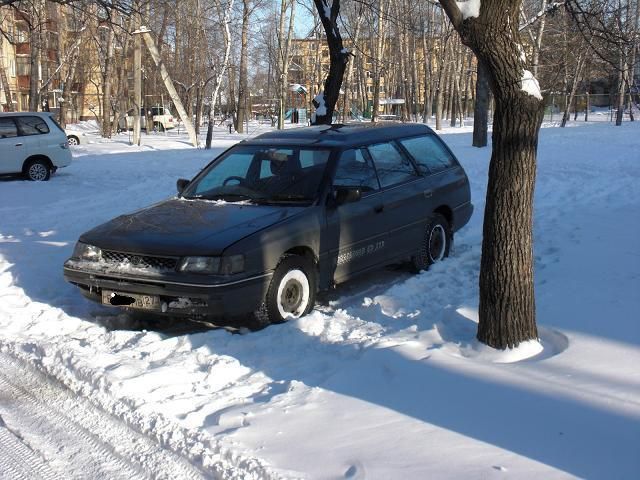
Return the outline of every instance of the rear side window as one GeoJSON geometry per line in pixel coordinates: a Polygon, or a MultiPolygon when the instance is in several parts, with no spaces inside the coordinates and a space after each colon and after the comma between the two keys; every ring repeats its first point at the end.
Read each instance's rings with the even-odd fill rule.
{"type": "Polygon", "coordinates": [[[432,135],[424,136],[400,140],[401,143],[415,160],[421,173],[427,174],[432,173],[436,173],[455,166],[455,162],[449,152],[439,139],[432,135]]]}
{"type": "Polygon", "coordinates": [[[34,116],[23,116],[19,117],[16,117],[17,124],[21,135],[28,136],[33,135],[37,135],[49,133],[49,128],[46,123],[42,118],[34,116]]]}
{"type": "Polygon", "coordinates": [[[374,164],[377,171],[379,180],[382,188],[398,184],[414,179],[417,175],[413,166],[407,157],[402,154],[394,144],[387,142],[368,146],[369,153],[373,159],[374,164]]]}
{"type": "Polygon", "coordinates": [[[62,127],[54,117],[50,117],[50,119],[59,130],[61,132],[66,134],[65,130],[62,127]]]}
{"type": "Polygon", "coordinates": [[[380,189],[379,184],[375,169],[369,160],[363,154],[362,150],[347,150],[343,152],[339,158],[333,184],[334,186],[353,187],[360,187],[363,193],[380,189]]]}
{"type": "Polygon", "coordinates": [[[11,118],[0,118],[0,138],[8,138],[17,136],[17,130],[16,126],[14,122],[11,118]]]}

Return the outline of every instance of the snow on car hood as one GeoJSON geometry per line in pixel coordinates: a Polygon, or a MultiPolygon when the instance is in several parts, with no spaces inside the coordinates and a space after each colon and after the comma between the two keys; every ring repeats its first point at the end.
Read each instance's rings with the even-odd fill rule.
{"type": "Polygon", "coordinates": [[[213,202],[200,200],[190,201],[174,198],[127,215],[120,216],[85,233],[80,237],[81,241],[109,250],[171,256],[196,255],[218,255],[227,247],[241,239],[289,217],[300,211],[303,207],[257,205],[244,202],[236,203],[213,202]]]}

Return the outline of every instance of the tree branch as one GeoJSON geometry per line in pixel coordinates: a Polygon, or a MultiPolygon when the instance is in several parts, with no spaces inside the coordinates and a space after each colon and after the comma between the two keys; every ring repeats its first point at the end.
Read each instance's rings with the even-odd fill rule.
{"type": "Polygon", "coordinates": [[[439,0],[440,3],[443,9],[449,18],[452,24],[456,30],[459,30],[463,20],[462,14],[455,1],[456,0],[439,0]]]}

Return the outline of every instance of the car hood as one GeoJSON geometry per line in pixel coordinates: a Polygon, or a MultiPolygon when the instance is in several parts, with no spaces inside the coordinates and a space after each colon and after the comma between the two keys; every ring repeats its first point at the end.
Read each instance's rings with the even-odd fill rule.
{"type": "Polygon", "coordinates": [[[228,203],[220,201],[190,200],[174,198],[127,215],[120,216],[87,232],[80,237],[80,241],[108,250],[156,255],[176,256],[193,255],[219,255],[226,247],[251,234],[283,220],[299,212],[306,207],[259,205],[244,203],[228,203]]]}

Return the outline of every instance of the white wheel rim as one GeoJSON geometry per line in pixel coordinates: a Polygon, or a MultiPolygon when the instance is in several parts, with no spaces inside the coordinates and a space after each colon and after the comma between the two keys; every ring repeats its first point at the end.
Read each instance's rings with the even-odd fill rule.
{"type": "Polygon", "coordinates": [[[45,179],[47,174],[47,170],[45,166],[39,163],[34,163],[36,164],[31,165],[29,169],[29,175],[32,179],[37,181],[41,181],[45,179]]]}
{"type": "Polygon", "coordinates": [[[308,306],[310,295],[310,288],[308,279],[304,272],[298,269],[294,269],[287,272],[278,285],[277,298],[277,305],[280,316],[284,319],[289,318],[300,318],[308,306]]]}
{"type": "Polygon", "coordinates": [[[442,260],[445,255],[447,243],[447,239],[445,230],[442,225],[438,224],[430,232],[427,246],[428,250],[428,254],[432,262],[436,262],[442,260]],[[434,245],[438,247],[437,255],[433,255],[432,248],[434,245]]]}
{"type": "Polygon", "coordinates": [[[71,145],[77,145],[78,143],[78,141],[73,137],[72,137],[68,139],[68,143],[71,145]]]}

